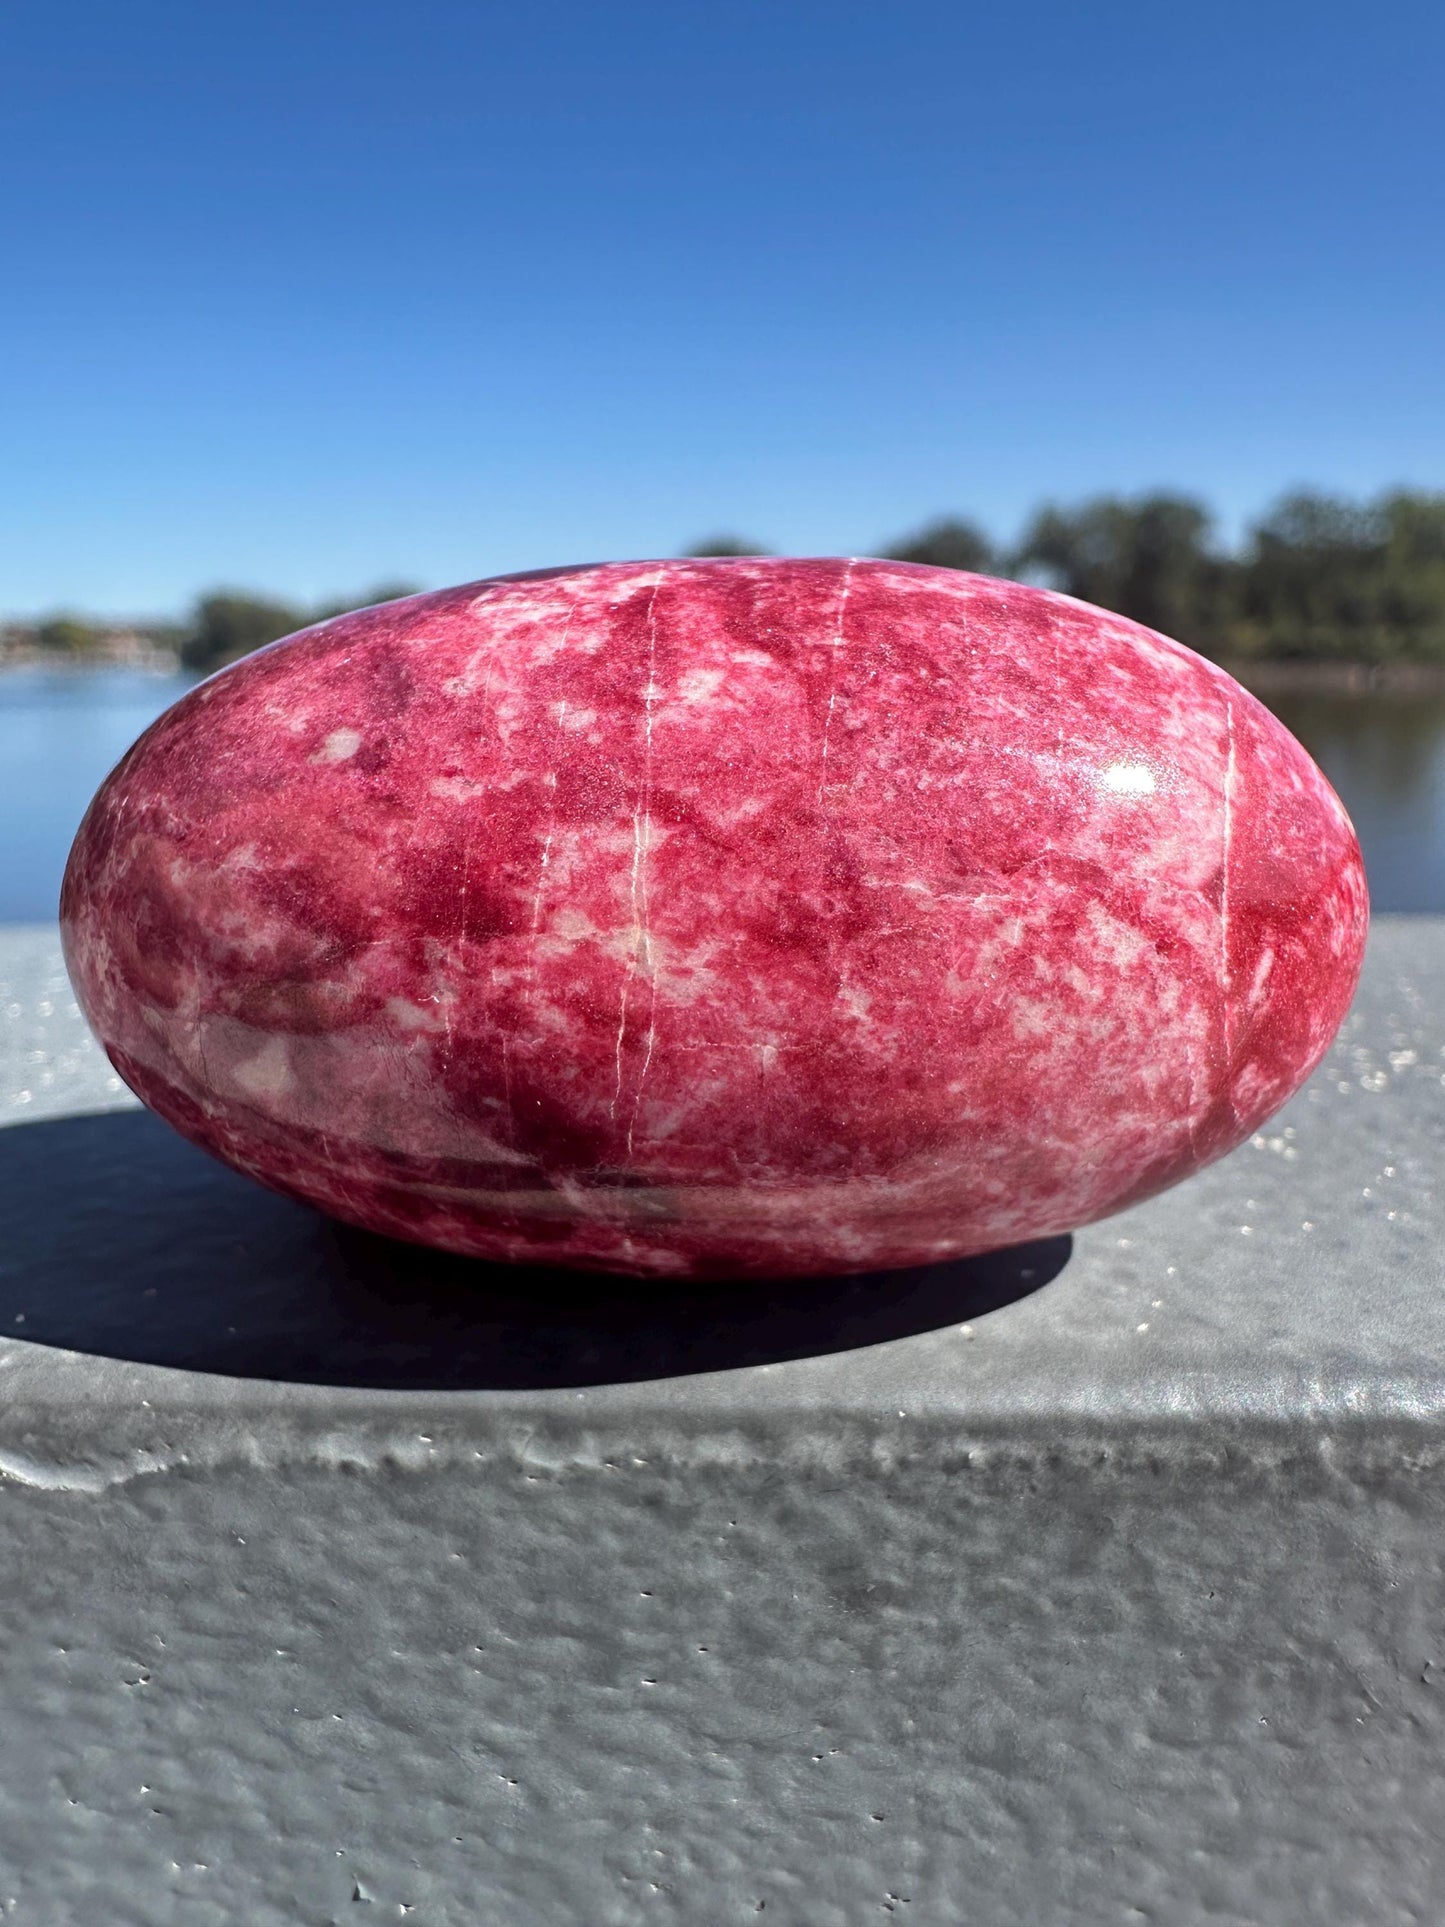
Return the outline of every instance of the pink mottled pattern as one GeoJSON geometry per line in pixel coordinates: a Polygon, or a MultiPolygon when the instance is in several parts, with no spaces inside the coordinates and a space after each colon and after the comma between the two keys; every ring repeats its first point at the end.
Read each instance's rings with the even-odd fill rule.
{"type": "Polygon", "coordinates": [[[609,565],[487,581],[342,617],[250,657],[199,687],[151,727],[101,789],[76,839],[61,904],[69,966],[86,1011],[125,1081],[187,1137],[266,1184],[375,1230],[486,1257],[671,1276],[823,1273],[926,1262],[1078,1226],[1174,1183],[1252,1134],[1314,1068],[1343,1017],[1358,975],[1368,910],[1358,846],[1338,799],[1296,741],[1231,679],[1186,649],[1120,618],[1033,588],[882,560],[730,560],[609,565]]]}

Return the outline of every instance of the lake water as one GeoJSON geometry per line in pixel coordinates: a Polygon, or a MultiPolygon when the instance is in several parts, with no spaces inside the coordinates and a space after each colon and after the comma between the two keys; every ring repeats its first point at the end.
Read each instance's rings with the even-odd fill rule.
{"type": "MultiPolygon", "coordinates": [[[[66,853],[85,806],[101,779],[143,728],[189,686],[188,679],[127,671],[67,673],[18,670],[0,673],[0,922],[52,920],[66,853]]],[[[1370,696],[1282,698],[1272,704],[1320,762],[1349,808],[1364,847],[1374,907],[1385,911],[1445,912],[1445,697],[1370,696]]]]}
{"type": "Polygon", "coordinates": [[[1349,810],[1363,849],[1373,908],[1380,911],[1445,912],[1445,695],[1396,694],[1270,697],[1270,706],[1313,754],[1349,810]]]}
{"type": "Polygon", "coordinates": [[[60,879],[71,840],[95,788],[138,734],[189,687],[195,679],[124,670],[52,672],[19,669],[0,672],[0,922],[41,922],[55,919],[60,879]]]}

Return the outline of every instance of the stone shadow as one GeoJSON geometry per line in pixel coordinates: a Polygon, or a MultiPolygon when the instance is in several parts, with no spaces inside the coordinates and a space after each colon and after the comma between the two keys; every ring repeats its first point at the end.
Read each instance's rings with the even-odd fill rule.
{"type": "Polygon", "coordinates": [[[1060,1236],[970,1260],[839,1279],[680,1286],[466,1260],[358,1232],[266,1191],[212,1161],[146,1112],[123,1111],[0,1129],[0,1336],[112,1358],[254,1379],[382,1389],[543,1389],[644,1381],[848,1351],[983,1317],[1051,1282],[1069,1260],[1072,1240],[1060,1236]]]}

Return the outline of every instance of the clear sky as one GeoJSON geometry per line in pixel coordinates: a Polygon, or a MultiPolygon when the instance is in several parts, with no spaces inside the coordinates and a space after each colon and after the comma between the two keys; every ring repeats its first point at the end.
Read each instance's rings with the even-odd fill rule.
{"type": "Polygon", "coordinates": [[[0,610],[176,611],[199,587],[224,582],[311,598],[402,575],[428,585],[580,559],[666,554],[722,528],[795,552],[870,552],[941,510],[963,512],[1008,536],[1037,499],[1175,483],[1204,493],[1230,529],[1292,482],[1365,492],[1396,481],[1445,486],[1445,139],[1445,10],[1438,0],[1222,0],[945,0],[590,0],[36,0],[6,9],[0,31],[0,610]]]}

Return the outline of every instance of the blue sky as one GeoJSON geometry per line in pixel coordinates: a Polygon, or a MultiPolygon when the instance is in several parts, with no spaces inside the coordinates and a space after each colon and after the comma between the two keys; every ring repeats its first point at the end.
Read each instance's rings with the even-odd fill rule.
{"type": "Polygon", "coordinates": [[[1445,188],[1440,121],[1445,8],[1430,4],[991,4],[782,0],[657,4],[219,0],[49,0],[8,10],[0,30],[0,610],[176,611],[201,586],[228,582],[311,598],[401,575],[429,585],[565,561],[667,553],[722,528],[795,552],[870,552],[938,511],[963,511],[1006,536],[1038,499],[1179,483],[1211,499],[1227,531],[1292,482],[1364,492],[1396,481],[1445,486],[1445,188]]]}

